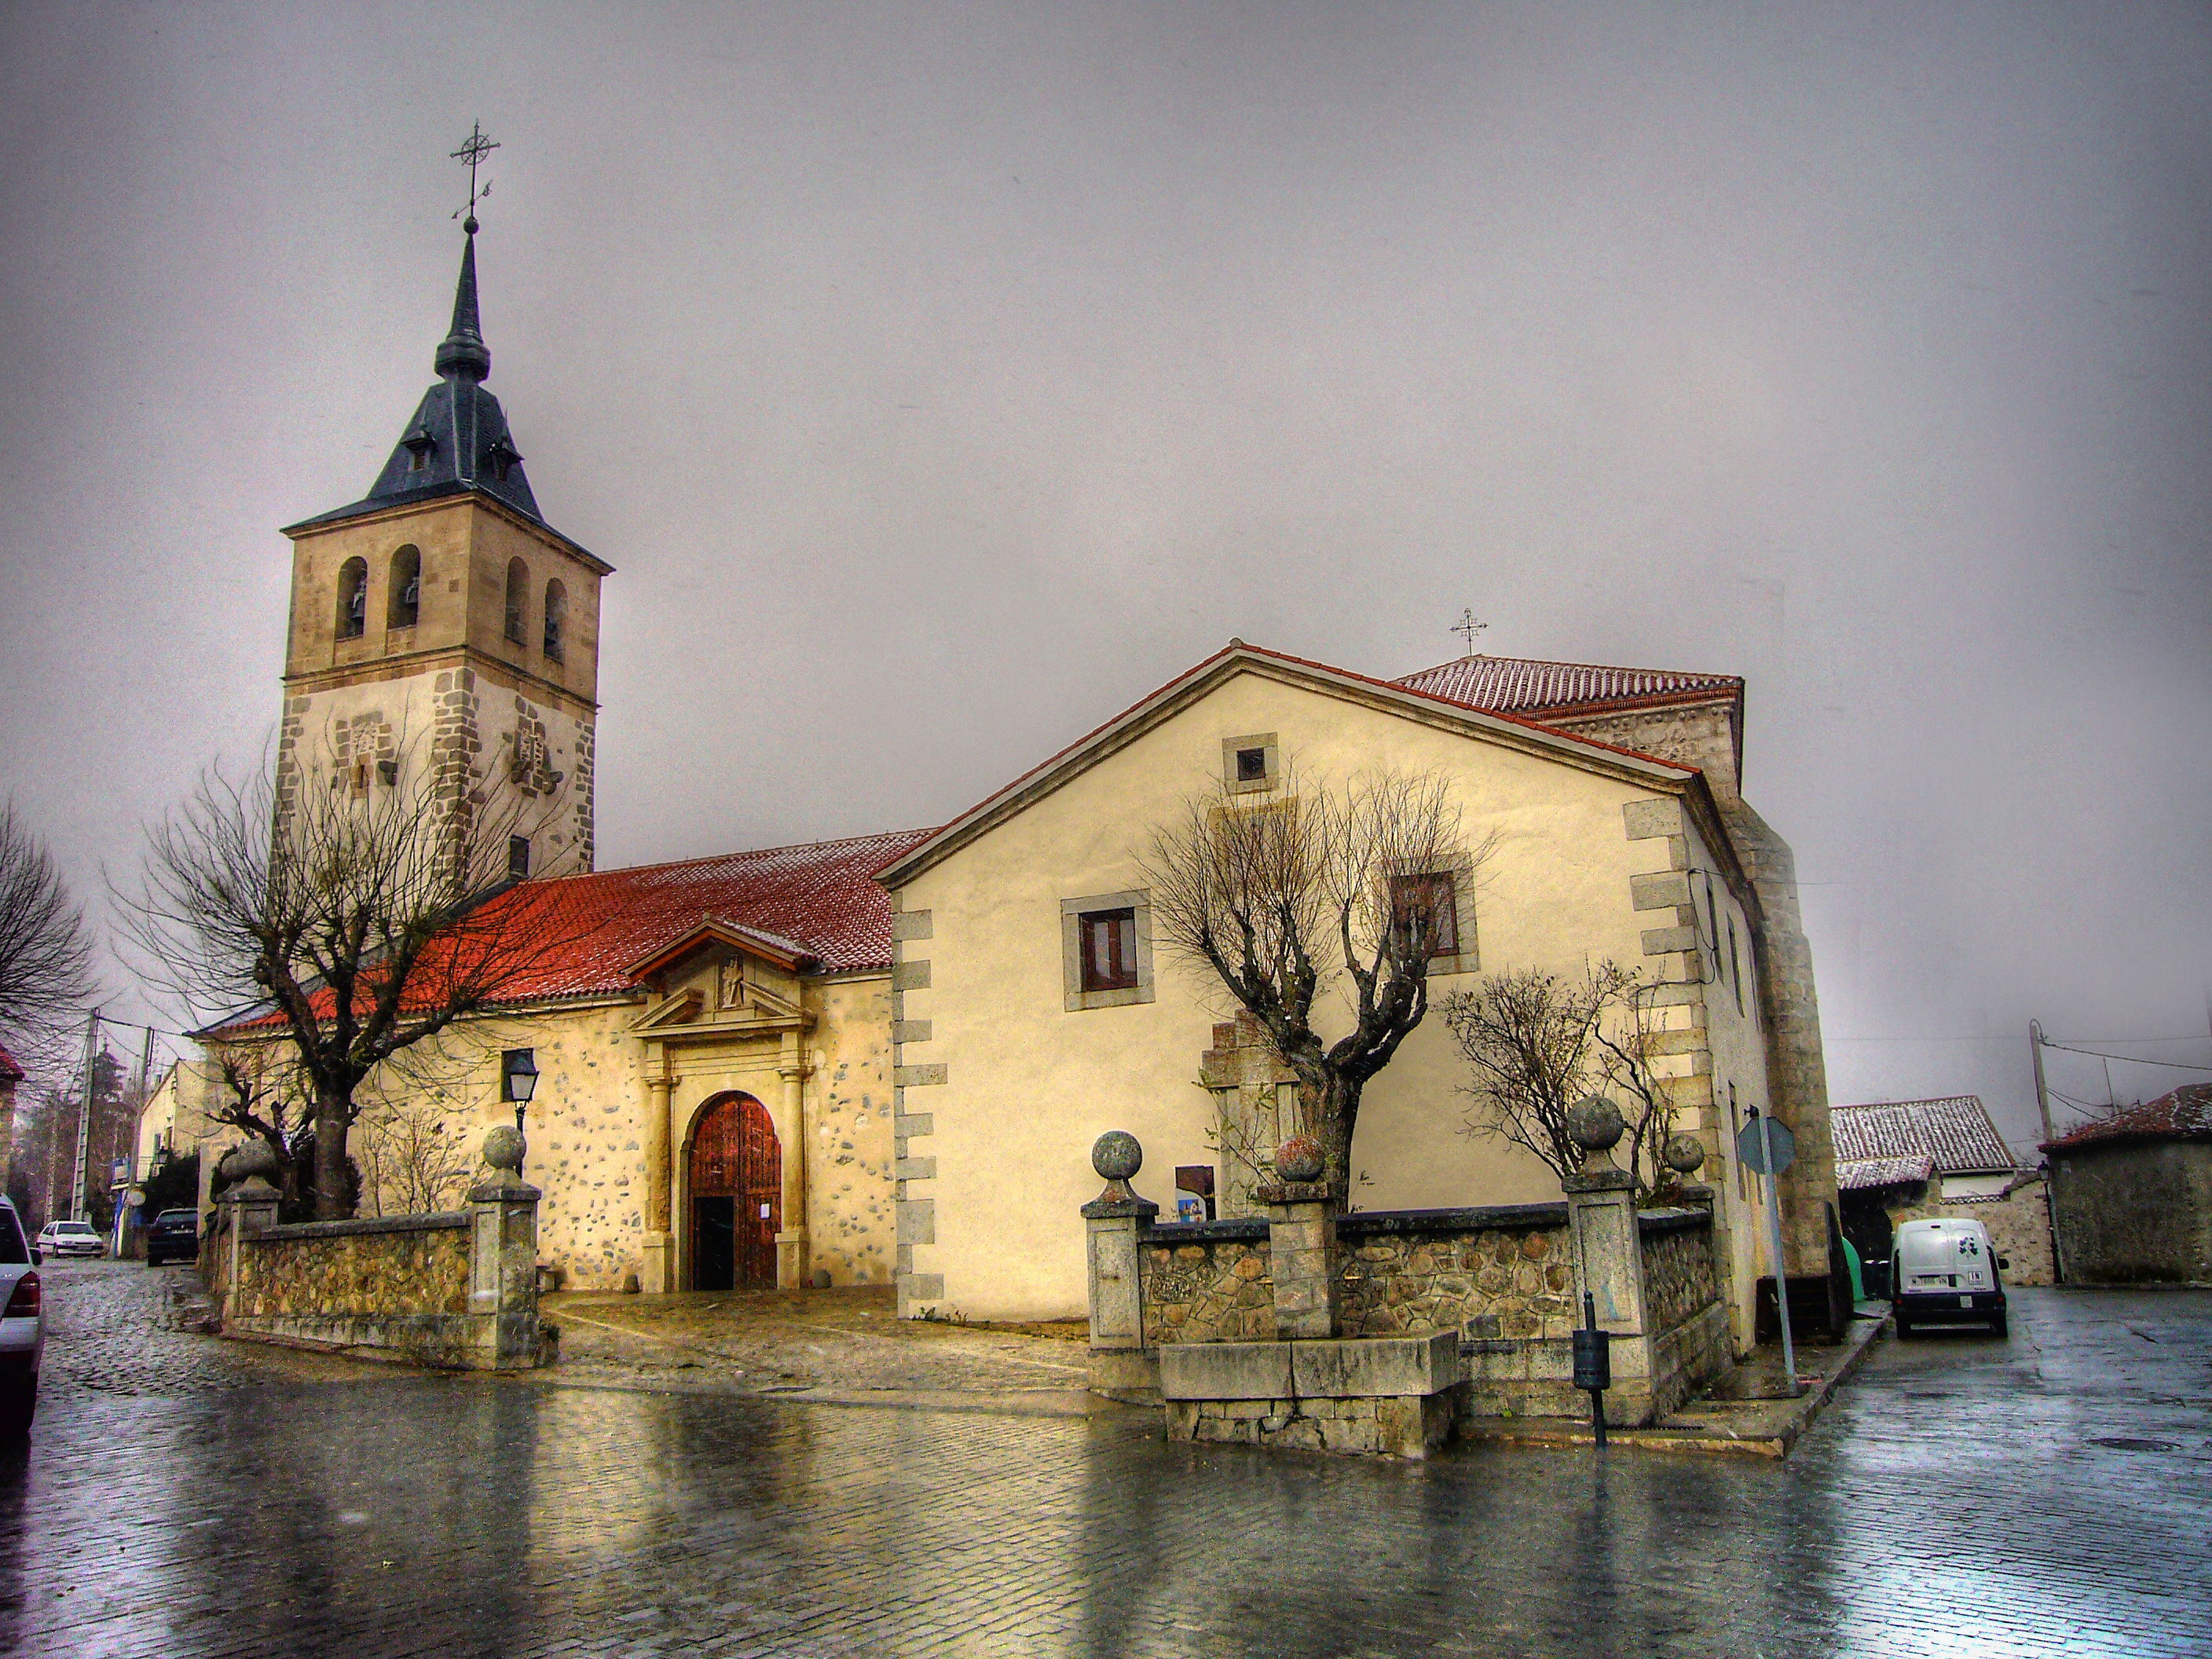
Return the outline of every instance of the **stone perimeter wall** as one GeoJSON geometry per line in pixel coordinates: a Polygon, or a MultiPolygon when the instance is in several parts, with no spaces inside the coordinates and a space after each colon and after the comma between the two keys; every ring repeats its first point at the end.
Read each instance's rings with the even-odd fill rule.
{"type": "Polygon", "coordinates": [[[1226,1222],[1176,1224],[1156,1227],[1139,1236],[1145,1342],[1148,1348],[1170,1343],[1273,1340],[1275,1336],[1268,1228],[1265,1220],[1234,1220],[1226,1222]]]}
{"type": "Polygon", "coordinates": [[[1340,1325],[1346,1337],[1417,1335],[1456,1328],[1466,1339],[1565,1339],[1574,1325],[1573,1271],[1565,1204],[1537,1204],[1471,1209],[1346,1215],[1338,1221],[1340,1325]]]}
{"type": "Polygon", "coordinates": [[[276,1226],[274,1188],[261,1185],[249,1207],[229,1200],[203,1236],[199,1264],[222,1335],[449,1369],[523,1370],[550,1360],[550,1334],[537,1316],[534,1189],[519,1185],[472,1189],[470,1211],[276,1226]]]}
{"type": "Polygon", "coordinates": [[[1720,1298],[1709,1218],[1698,1212],[1648,1212],[1639,1218],[1647,1306],[1652,1334],[1660,1336],[1686,1324],[1720,1298]]]}
{"type": "Polygon", "coordinates": [[[465,1212],[350,1223],[319,1223],[280,1227],[252,1238],[240,1263],[235,1292],[227,1298],[226,1317],[258,1318],[309,1314],[325,1316],[465,1315],[468,1312],[470,1216],[465,1212]]]}

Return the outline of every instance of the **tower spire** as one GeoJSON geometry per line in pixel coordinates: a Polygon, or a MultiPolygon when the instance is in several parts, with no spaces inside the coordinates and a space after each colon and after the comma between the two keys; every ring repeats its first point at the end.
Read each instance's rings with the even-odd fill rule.
{"type": "Polygon", "coordinates": [[[477,222],[471,216],[465,222],[466,240],[459,272],[451,329],[436,350],[434,369],[441,377],[456,376],[477,382],[488,378],[491,365],[490,353],[483,340],[480,319],[474,246],[477,222]]]}

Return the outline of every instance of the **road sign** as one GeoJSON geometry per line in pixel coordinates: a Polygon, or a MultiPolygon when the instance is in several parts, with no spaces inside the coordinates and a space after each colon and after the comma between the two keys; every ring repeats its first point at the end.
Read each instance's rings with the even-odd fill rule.
{"type": "Polygon", "coordinates": [[[1735,1139],[1738,1156],[1746,1169],[1759,1175],[1778,1174],[1786,1170],[1794,1160],[1794,1136],[1785,1125],[1771,1116],[1754,1117],[1741,1128],[1735,1139]]]}
{"type": "Polygon", "coordinates": [[[127,1192],[125,1201],[127,1207],[135,1208],[143,1207],[146,1201],[146,1193],[142,1189],[134,1188],[127,1192]]]}

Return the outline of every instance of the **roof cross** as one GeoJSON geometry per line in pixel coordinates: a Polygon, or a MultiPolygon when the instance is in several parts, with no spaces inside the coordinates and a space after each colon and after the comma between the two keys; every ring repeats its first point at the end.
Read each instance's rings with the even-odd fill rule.
{"type": "Polygon", "coordinates": [[[451,159],[465,161],[471,171],[471,196],[464,209],[456,210],[452,216],[459,219],[465,213],[468,216],[464,229],[472,235],[478,228],[473,213],[478,201],[488,197],[491,185],[489,180],[478,188],[478,169],[491,150],[501,147],[482,131],[480,122],[472,122],[472,131],[461,148],[451,153],[451,159]]]}
{"type": "Polygon", "coordinates": [[[1463,610],[1462,619],[1449,630],[1462,635],[1466,641],[1466,654],[1470,657],[1475,654],[1474,647],[1475,636],[1487,629],[1489,623],[1476,618],[1469,606],[1463,610]]]}

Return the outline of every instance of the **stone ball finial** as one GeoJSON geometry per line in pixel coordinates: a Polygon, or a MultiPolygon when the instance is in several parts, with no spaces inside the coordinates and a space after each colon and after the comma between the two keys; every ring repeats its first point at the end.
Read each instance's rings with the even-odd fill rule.
{"type": "Polygon", "coordinates": [[[1312,1182],[1321,1178],[1326,1165],[1326,1152],[1320,1140],[1310,1133],[1297,1133],[1285,1139],[1276,1151],[1274,1166],[1278,1179],[1285,1182],[1312,1182]]]}
{"type": "Polygon", "coordinates": [[[270,1182],[279,1174],[280,1165],[275,1151],[264,1141],[256,1139],[235,1147],[223,1157],[219,1168],[232,1185],[255,1176],[270,1182]]]}
{"type": "Polygon", "coordinates": [[[483,1149],[483,1161],[490,1167],[519,1174],[525,1156],[526,1144],[522,1133],[511,1126],[501,1125],[489,1131],[485,1138],[483,1149]]]}
{"type": "Polygon", "coordinates": [[[1687,1133],[1676,1133],[1668,1141],[1664,1152],[1664,1161],[1668,1168],[1686,1177],[1694,1174],[1705,1161],[1706,1152],[1705,1146],[1697,1138],[1687,1133]]]}
{"type": "Polygon", "coordinates": [[[1583,1097],[1567,1110],[1565,1125],[1570,1139],[1586,1152],[1606,1152],[1617,1145],[1626,1132],[1626,1123],[1619,1109],[1611,1100],[1594,1093],[1583,1097]]]}
{"type": "Polygon", "coordinates": [[[1095,1172],[1107,1182],[1127,1182],[1138,1173],[1142,1165],[1142,1149],[1136,1137],[1125,1131],[1115,1130],[1102,1134],[1094,1144],[1091,1158],[1095,1172]]]}

